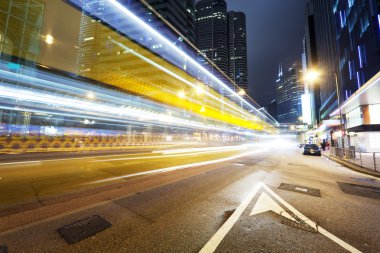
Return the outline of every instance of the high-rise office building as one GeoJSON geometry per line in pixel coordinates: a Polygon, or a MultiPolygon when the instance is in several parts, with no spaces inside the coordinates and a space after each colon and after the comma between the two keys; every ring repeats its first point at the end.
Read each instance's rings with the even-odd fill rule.
{"type": "Polygon", "coordinates": [[[377,0],[355,1],[351,0],[347,1],[337,0],[333,6],[332,10],[336,21],[338,49],[339,49],[339,67],[341,74],[341,80],[343,85],[342,94],[344,100],[350,96],[358,89],[374,76],[380,69],[380,18],[379,14],[380,8],[380,2],[377,0]]]}
{"type": "Polygon", "coordinates": [[[145,0],[150,5],[165,19],[179,32],[189,40],[193,44],[195,44],[195,0],[173,0],[169,1],[165,0],[145,0]]]}
{"type": "Polygon", "coordinates": [[[338,65],[339,60],[338,59],[336,39],[335,20],[332,12],[333,0],[313,0],[308,3],[306,11],[306,38],[307,68],[310,69],[318,69],[322,74],[319,79],[317,84],[308,84],[308,89],[312,95],[314,120],[318,123],[321,120],[328,119],[330,114],[338,105],[337,100],[335,75],[340,76],[338,65]]]}
{"type": "Polygon", "coordinates": [[[229,38],[228,42],[229,48],[229,77],[242,89],[248,94],[248,77],[247,48],[246,25],[246,20],[244,12],[239,12],[229,11],[228,14],[228,34],[229,38]]]}
{"type": "Polygon", "coordinates": [[[278,122],[283,123],[302,123],[302,106],[301,97],[304,92],[304,86],[302,82],[302,69],[299,63],[294,63],[287,71],[283,71],[282,66],[280,66],[278,77],[276,81],[276,91],[277,113],[277,118],[278,122]]]}
{"type": "Polygon", "coordinates": [[[306,38],[308,58],[308,68],[317,68],[322,74],[318,83],[320,91],[315,93],[316,104],[316,108],[320,108],[319,113],[320,119],[328,119],[331,112],[338,107],[336,83],[335,74],[337,78],[341,102],[349,98],[351,95],[375,75],[380,69],[380,44],[379,1],[373,0],[364,1],[328,0],[311,0],[307,7],[307,15],[306,38]]]}
{"type": "MultiPolygon", "coordinates": [[[[223,0],[201,0],[196,3],[196,44],[198,48],[209,59],[215,63],[217,67],[227,75],[229,74],[228,67],[228,39],[227,16],[227,3],[223,0]]],[[[200,62],[206,66],[209,63],[200,57],[200,62]]],[[[220,77],[222,75],[216,75],[220,77]]]]}

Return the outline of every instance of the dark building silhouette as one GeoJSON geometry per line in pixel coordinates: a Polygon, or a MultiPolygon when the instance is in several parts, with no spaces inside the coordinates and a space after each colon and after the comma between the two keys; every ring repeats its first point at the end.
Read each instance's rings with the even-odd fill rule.
{"type": "Polygon", "coordinates": [[[307,6],[306,19],[307,19],[306,31],[307,66],[308,69],[318,69],[322,74],[315,85],[311,84],[308,87],[313,95],[313,102],[316,122],[329,118],[329,113],[338,106],[337,101],[335,79],[335,73],[339,76],[337,47],[336,40],[335,22],[332,10],[332,6],[333,0],[312,0],[307,6]]]}
{"type": "Polygon", "coordinates": [[[248,94],[248,78],[247,49],[246,26],[246,18],[244,12],[239,12],[230,11],[228,14],[228,33],[229,41],[228,39],[229,53],[229,77],[242,89],[248,94]]]}
{"type": "Polygon", "coordinates": [[[145,0],[150,5],[165,19],[179,32],[187,38],[191,43],[195,44],[195,4],[194,0],[173,0],[169,1],[165,0],[145,0]]]}
{"type": "Polygon", "coordinates": [[[265,106],[264,109],[272,116],[277,120],[277,103],[276,99],[273,99],[270,103],[265,106]]]}

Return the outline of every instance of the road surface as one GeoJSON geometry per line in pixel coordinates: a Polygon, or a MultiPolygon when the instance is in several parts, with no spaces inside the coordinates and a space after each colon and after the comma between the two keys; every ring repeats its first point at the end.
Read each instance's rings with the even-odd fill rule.
{"type": "Polygon", "coordinates": [[[303,156],[297,147],[277,144],[272,146],[260,145],[219,150],[203,149],[133,154],[116,154],[112,156],[97,155],[75,159],[24,161],[10,161],[0,164],[1,215],[0,220],[0,245],[9,252],[380,252],[380,181],[376,178],[352,171],[322,157],[303,156]],[[94,226],[87,235],[89,224],[94,226]]]}

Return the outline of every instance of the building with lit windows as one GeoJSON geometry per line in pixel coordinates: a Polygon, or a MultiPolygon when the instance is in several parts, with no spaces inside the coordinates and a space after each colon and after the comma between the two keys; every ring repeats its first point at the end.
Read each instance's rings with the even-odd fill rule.
{"type": "Polygon", "coordinates": [[[180,33],[186,37],[192,44],[195,44],[195,4],[194,0],[184,0],[186,1],[180,0],[168,1],[158,0],[147,0],[146,2],[150,5],[166,20],[180,33]]]}
{"type": "Polygon", "coordinates": [[[280,66],[278,77],[276,81],[276,91],[277,113],[277,121],[281,123],[302,123],[302,106],[301,97],[304,92],[304,86],[301,80],[302,70],[300,64],[297,63],[292,65],[287,71],[283,71],[282,66],[280,66]]]}
{"type": "Polygon", "coordinates": [[[377,144],[369,144],[370,139],[378,139],[374,136],[379,129],[376,121],[378,110],[376,104],[380,103],[379,99],[373,99],[368,89],[362,86],[371,86],[373,91],[378,82],[374,78],[380,70],[380,2],[375,0],[358,1],[352,0],[311,0],[307,7],[306,43],[307,47],[307,65],[309,69],[315,68],[322,73],[314,90],[314,96],[317,113],[321,122],[318,129],[322,129],[322,139],[330,139],[335,145],[348,147],[354,146],[362,150],[372,150],[377,144]],[[343,129],[335,123],[331,126],[324,125],[324,120],[334,119],[338,121],[342,114],[343,129]],[[342,112],[338,111],[338,95],[340,99],[342,112]]]}
{"type": "Polygon", "coordinates": [[[360,1],[348,0],[334,1],[333,10],[336,22],[338,47],[339,51],[339,68],[341,72],[343,87],[343,96],[344,100],[348,99],[351,95],[373,77],[380,69],[380,16],[379,11],[380,5],[379,1],[373,0],[360,1]]]}
{"type": "Polygon", "coordinates": [[[243,90],[248,94],[248,77],[247,48],[246,25],[246,18],[244,12],[239,12],[230,11],[228,14],[228,28],[229,62],[229,77],[243,90]]]}
{"type": "MultiPolygon", "coordinates": [[[[197,48],[221,70],[227,75],[229,74],[228,67],[228,38],[227,15],[227,3],[223,0],[201,0],[196,3],[196,42],[197,48]]],[[[210,64],[201,57],[199,58],[200,62],[206,67],[210,64]]]]}

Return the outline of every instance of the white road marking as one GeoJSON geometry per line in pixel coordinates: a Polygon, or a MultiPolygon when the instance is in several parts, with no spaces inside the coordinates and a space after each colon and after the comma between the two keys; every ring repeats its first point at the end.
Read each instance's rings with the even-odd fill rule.
{"type": "Polygon", "coordinates": [[[238,220],[244,211],[262,186],[262,183],[258,183],[251,193],[247,196],[247,197],[238,207],[235,211],[230,217],[214,235],[206,244],[200,251],[200,253],[213,253],[229,231],[230,231],[233,226],[238,220]]]}
{"type": "Polygon", "coordinates": [[[289,210],[299,218],[305,222],[305,223],[314,228],[320,233],[333,241],[348,251],[358,253],[362,251],[360,251],[342,240],[324,229],[321,227],[316,225],[316,223],[312,221],[301,213],[288,203],[275,193],[267,186],[264,183],[262,186],[274,197],[289,210]]]}
{"type": "Polygon", "coordinates": [[[232,151],[232,149],[230,150],[223,150],[207,151],[201,152],[185,153],[169,155],[150,156],[135,157],[121,158],[104,159],[100,160],[90,161],[93,162],[105,162],[114,161],[133,160],[149,159],[164,158],[177,157],[192,156],[201,155],[215,153],[223,152],[228,151],[232,151]]]}
{"type": "Polygon", "coordinates": [[[309,191],[308,190],[304,188],[296,187],[295,186],[295,190],[305,192],[309,191]]]}
{"type": "Polygon", "coordinates": [[[268,148],[264,148],[266,149],[262,149],[245,153],[225,158],[196,163],[181,165],[165,168],[149,170],[149,171],[142,172],[131,174],[115,177],[105,179],[92,182],[86,184],[93,184],[111,181],[133,177],[157,173],[167,172],[184,169],[193,167],[197,167],[207,165],[224,162],[227,161],[232,160],[246,156],[268,150],[268,148]]]}
{"type": "Polygon", "coordinates": [[[287,212],[277,203],[264,192],[262,192],[260,196],[252,210],[250,214],[250,216],[262,213],[269,211],[272,211],[284,217],[294,221],[299,222],[295,219],[287,212]]]}
{"type": "MultiPolygon", "coordinates": [[[[122,154],[118,155],[109,155],[95,156],[77,157],[73,157],[54,159],[34,160],[24,161],[14,162],[10,162],[0,163],[0,166],[11,165],[25,164],[32,163],[36,163],[51,162],[60,161],[73,160],[88,159],[104,157],[112,157],[121,156],[132,155],[136,155],[134,154],[122,154]]],[[[152,154],[150,153],[140,153],[140,155],[143,154],[152,154]]]]}
{"type": "Polygon", "coordinates": [[[239,166],[245,166],[245,164],[239,163],[234,163],[234,165],[239,166]]]}
{"type": "MultiPolygon", "coordinates": [[[[15,165],[21,165],[28,164],[39,165],[40,163],[47,162],[63,161],[72,160],[90,159],[106,157],[117,157],[131,155],[136,155],[134,154],[120,154],[116,155],[108,155],[96,156],[74,157],[62,158],[54,159],[32,160],[24,161],[12,162],[8,162],[0,163],[0,166],[15,165]]],[[[140,155],[142,154],[161,153],[165,154],[166,153],[178,153],[193,152],[197,150],[199,151],[203,150],[206,152],[217,152],[233,150],[233,146],[226,146],[229,147],[224,149],[226,150],[220,150],[222,149],[217,147],[213,148],[205,148],[183,149],[176,150],[160,151],[153,151],[150,153],[140,153],[140,155]]],[[[248,147],[248,145],[243,145],[241,146],[235,146],[236,150],[240,149],[244,149],[248,147]]],[[[130,160],[135,159],[137,158],[132,157],[130,158],[122,158],[119,160],[130,160]]],[[[108,161],[106,159],[102,161],[108,161]]],[[[154,158],[158,158],[158,155],[157,157],[154,158]]],[[[103,160],[98,160],[101,161],[103,160]]]]}
{"type": "Polygon", "coordinates": [[[247,207],[261,188],[265,189],[268,193],[295,215],[304,222],[313,228],[320,233],[336,243],[345,249],[350,252],[358,253],[362,252],[357,249],[342,240],[321,227],[316,225],[316,223],[312,221],[305,216],[288,203],[275,193],[267,186],[261,182],[256,185],[254,189],[238,207],[234,213],[231,216],[214,235],[205,245],[200,251],[200,253],[213,253],[233,226],[236,223],[247,207]]]}
{"type": "Polygon", "coordinates": [[[179,153],[184,153],[200,151],[206,151],[223,150],[227,151],[233,149],[245,149],[249,147],[259,146],[257,145],[259,144],[246,144],[248,145],[230,146],[213,147],[197,148],[189,148],[183,149],[167,150],[153,151],[152,153],[172,154],[179,153]]]}

